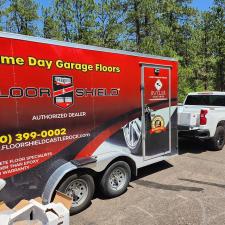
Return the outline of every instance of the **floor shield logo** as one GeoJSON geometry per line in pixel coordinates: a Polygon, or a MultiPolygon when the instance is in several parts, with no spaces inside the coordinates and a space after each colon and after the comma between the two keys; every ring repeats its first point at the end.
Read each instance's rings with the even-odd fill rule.
{"type": "Polygon", "coordinates": [[[61,108],[65,109],[69,107],[74,104],[74,89],[73,78],[69,76],[57,75],[58,76],[53,76],[53,92],[54,104],[61,108]]]}

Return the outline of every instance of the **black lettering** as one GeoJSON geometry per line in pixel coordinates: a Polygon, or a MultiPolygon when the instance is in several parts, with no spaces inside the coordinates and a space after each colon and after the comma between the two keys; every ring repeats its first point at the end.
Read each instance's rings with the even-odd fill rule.
{"type": "Polygon", "coordinates": [[[28,87],[30,88],[26,88],[25,92],[25,96],[29,98],[33,98],[38,97],[38,89],[36,88],[28,87]]]}
{"type": "Polygon", "coordinates": [[[23,89],[18,87],[14,87],[16,88],[10,88],[10,96],[15,98],[19,98],[23,97],[23,89]]]}
{"type": "Polygon", "coordinates": [[[46,95],[46,96],[51,97],[51,93],[50,89],[46,88],[40,88],[39,92],[39,96],[42,97],[46,95]]]}

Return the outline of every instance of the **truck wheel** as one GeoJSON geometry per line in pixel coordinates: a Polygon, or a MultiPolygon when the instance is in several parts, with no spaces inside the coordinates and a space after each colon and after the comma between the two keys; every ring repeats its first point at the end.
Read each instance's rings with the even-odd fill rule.
{"type": "Polygon", "coordinates": [[[217,128],[214,136],[211,140],[212,149],[215,150],[219,150],[223,149],[225,142],[225,130],[223,126],[218,126],[217,128]]]}
{"type": "Polygon", "coordinates": [[[120,195],[125,192],[130,181],[131,177],[131,171],[129,166],[126,162],[122,161],[118,161],[111,165],[105,172],[101,180],[100,184],[100,188],[103,194],[107,197],[116,197],[120,195]]]}
{"type": "Polygon", "coordinates": [[[73,199],[72,206],[70,210],[71,215],[72,214],[76,214],[82,211],[89,206],[93,197],[94,192],[95,188],[93,177],[87,174],[81,175],[74,174],[66,179],[60,186],[58,189],[60,192],[64,193],[73,199]]]}
{"type": "Polygon", "coordinates": [[[123,132],[125,141],[127,146],[130,150],[132,154],[136,155],[141,154],[142,148],[141,149],[142,145],[141,126],[141,121],[138,117],[137,119],[131,121],[123,127],[123,132]]]}

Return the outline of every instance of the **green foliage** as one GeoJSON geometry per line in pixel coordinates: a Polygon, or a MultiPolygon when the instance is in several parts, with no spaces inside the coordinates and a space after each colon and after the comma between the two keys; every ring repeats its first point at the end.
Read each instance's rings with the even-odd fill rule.
{"type": "Polygon", "coordinates": [[[8,17],[7,24],[7,30],[27,35],[32,35],[36,34],[35,30],[37,29],[35,22],[39,17],[37,12],[38,6],[39,5],[32,0],[10,0],[10,5],[8,9],[7,10],[8,17]]]}
{"type": "Polygon", "coordinates": [[[95,9],[96,17],[96,23],[95,27],[96,43],[97,45],[112,48],[118,48],[123,38],[123,32],[125,29],[123,23],[123,1],[119,0],[99,0],[96,4],[96,11],[95,9]]]}
{"type": "Polygon", "coordinates": [[[94,42],[94,33],[95,29],[94,28],[96,15],[95,12],[95,8],[96,6],[94,0],[74,0],[72,4],[72,8],[71,10],[73,14],[72,25],[73,37],[73,41],[76,42],[86,44],[93,44],[94,42]]]}
{"type": "Polygon", "coordinates": [[[1,32],[3,28],[3,24],[2,19],[5,14],[6,10],[5,10],[4,6],[6,2],[6,0],[1,0],[0,3],[0,30],[1,32]]]}
{"type": "Polygon", "coordinates": [[[205,13],[191,7],[192,0],[52,0],[51,6],[39,9],[38,0],[2,0],[0,3],[0,29],[24,34],[38,35],[42,34],[43,37],[113,48],[123,49],[157,55],[173,57],[179,59],[179,101],[182,101],[188,92],[194,91],[215,90],[225,91],[225,0],[214,0],[214,5],[205,13]],[[7,28],[1,25],[6,22],[7,28]],[[39,17],[40,12],[43,14],[39,17]]]}
{"type": "Polygon", "coordinates": [[[42,12],[43,26],[43,37],[51,39],[56,39],[61,40],[63,39],[61,35],[60,34],[59,26],[56,20],[55,19],[53,10],[50,6],[49,8],[42,8],[42,12]]]}
{"type": "Polygon", "coordinates": [[[72,23],[73,19],[72,4],[73,1],[71,0],[55,0],[53,4],[54,6],[54,10],[55,22],[56,22],[59,29],[59,33],[58,36],[60,40],[71,41],[73,40],[73,36],[72,23]]]}
{"type": "Polygon", "coordinates": [[[215,58],[214,68],[215,74],[215,80],[214,78],[215,84],[215,88],[218,90],[225,90],[225,1],[223,0],[215,0],[214,7],[213,5],[212,10],[210,14],[211,20],[211,25],[210,29],[212,38],[212,53],[215,58]]]}

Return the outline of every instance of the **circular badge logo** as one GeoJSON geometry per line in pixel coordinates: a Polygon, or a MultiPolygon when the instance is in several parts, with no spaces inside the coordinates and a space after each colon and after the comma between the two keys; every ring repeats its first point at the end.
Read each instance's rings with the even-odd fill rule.
{"type": "Polygon", "coordinates": [[[151,134],[156,133],[160,133],[166,130],[165,123],[165,122],[162,116],[158,115],[154,117],[151,122],[151,128],[150,132],[151,134]]]}

